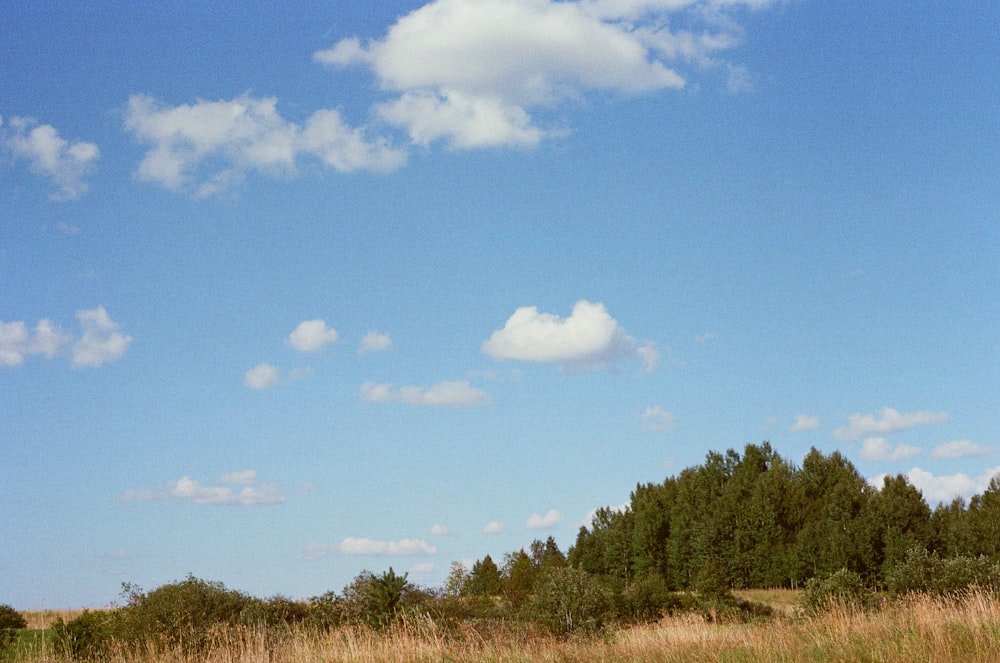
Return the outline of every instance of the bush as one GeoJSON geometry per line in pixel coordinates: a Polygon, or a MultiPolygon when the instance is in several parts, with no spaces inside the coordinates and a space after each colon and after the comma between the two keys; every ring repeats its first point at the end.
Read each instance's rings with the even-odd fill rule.
{"type": "Polygon", "coordinates": [[[74,659],[79,660],[91,660],[103,657],[112,641],[114,632],[115,613],[86,611],[66,623],[60,617],[51,628],[54,647],[74,659]]]}
{"type": "Polygon", "coordinates": [[[814,615],[832,607],[841,607],[851,611],[872,609],[876,603],[873,592],[867,588],[859,575],[846,569],[842,569],[826,577],[814,577],[807,581],[800,601],[801,606],[807,615],[814,615]]]}
{"type": "Polygon", "coordinates": [[[535,595],[527,606],[528,614],[559,636],[577,632],[595,632],[601,629],[606,621],[612,616],[610,593],[596,578],[584,571],[569,567],[561,567],[548,569],[537,583],[535,595]]]}
{"type": "Polygon", "coordinates": [[[24,617],[11,606],[4,604],[0,604],[0,650],[4,649],[16,639],[17,635],[16,631],[27,627],[27,623],[24,617]]]}
{"type": "Polygon", "coordinates": [[[1000,565],[984,556],[977,557],[959,556],[942,559],[922,548],[915,548],[908,550],[903,560],[891,569],[887,577],[888,590],[894,597],[911,593],[927,593],[939,596],[951,596],[973,587],[995,592],[1000,591],[1000,565]]]}

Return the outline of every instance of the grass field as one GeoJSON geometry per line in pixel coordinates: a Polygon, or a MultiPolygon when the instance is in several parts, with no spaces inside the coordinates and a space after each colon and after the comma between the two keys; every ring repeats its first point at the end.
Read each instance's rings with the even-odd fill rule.
{"type": "MultiPolygon", "coordinates": [[[[478,629],[469,624],[445,630],[426,617],[405,621],[383,633],[362,627],[342,628],[326,633],[295,629],[278,632],[250,629],[220,633],[209,652],[195,657],[150,643],[137,653],[115,652],[110,663],[300,663],[379,662],[418,663],[453,661],[476,663],[508,663],[535,661],[551,663],[718,662],[914,663],[994,663],[1000,660],[1000,600],[992,594],[972,593],[954,601],[921,597],[889,603],[877,612],[860,613],[835,608],[812,619],[790,614],[759,624],[714,624],[692,614],[666,618],[657,623],[613,630],[599,637],[559,639],[512,624],[478,629]]],[[[52,648],[37,634],[6,659],[18,663],[61,663],[68,660],[52,648]]],[[[791,594],[750,592],[747,597],[777,606],[790,606],[791,594]]]]}

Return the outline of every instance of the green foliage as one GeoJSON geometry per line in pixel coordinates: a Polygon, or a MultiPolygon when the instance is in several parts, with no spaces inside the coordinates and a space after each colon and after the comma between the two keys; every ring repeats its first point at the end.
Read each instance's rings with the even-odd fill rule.
{"type": "Polygon", "coordinates": [[[565,635],[576,632],[594,632],[600,630],[611,614],[611,593],[593,576],[584,571],[570,567],[551,568],[537,581],[535,595],[527,607],[529,616],[547,626],[554,634],[565,635]]]}
{"type": "Polygon", "coordinates": [[[12,607],[6,604],[0,604],[0,650],[4,649],[9,645],[14,642],[17,636],[17,630],[22,629],[27,627],[27,623],[23,616],[12,607]]]}
{"type": "Polygon", "coordinates": [[[993,561],[986,557],[956,556],[941,558],[923,548],[911,548],[902,561],[892,568],[888,575],[888,591],[895,596],[919,592],[942,596],[947,595],[956,595],[973,587],[1000,593],[1000,563],[993,561]]]}
{"type": "Polygon", "coordinates": [[[800,598],[800,604],[805,614],[813,616],[833,607],[841,608],[851,611],[872,609],[876,603],[874,595],[857,573],[846,569],[842,569],[826,576],[810,578],[800,598]]]}
{"type": "Polygon", "coordinates": [[[476,562],[473,566],[469,580],[465,586],[465,594],[473,596],[496,596],[502,593],[502,583],[499,569],[490,556],[486,555],[482,560],[476,562]]]}
{"type": "Polygon", "coordinates": [[[86,611],[68,622],[58,619],[51,629],[54,647],[58,651],[63,652],[75,660],[92,660],[104,657],[114,636],[116,617],[115,613],[86,611]]]}

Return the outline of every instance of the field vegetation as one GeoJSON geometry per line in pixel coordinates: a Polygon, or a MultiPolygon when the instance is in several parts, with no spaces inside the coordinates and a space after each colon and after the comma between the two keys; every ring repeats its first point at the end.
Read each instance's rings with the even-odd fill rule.
{"type": "Polygon", "coordinates": [[[132,662],[489,661],[681,661],[952,662],[1000,661],[1000,569],[993,529],[1000,520],[1000,480],[995,479],[983,495],[931,509],[904,477],[888,477],[879,491],[869,486],[843,457],[810,452],[800,470],[780,458],[766,445],[749,445],[744,453],[709,454],[706,464],[656,484],[638,485],[627,510],[599,510],[590,528],[581,528],[575,545],[564,555],[552,538],[506,554],[498,565],[488,554],[469,568],[455,562],[442,588],[417,587],[392,568],[380,573],[362,572],[343,589],[300,600],[279,596],[263,599],[193,576],[147,591],[126,582],[118,606],[66,614],[50,611],[23,613],[0,604],[0,660],[17,663],[132,662]]]}

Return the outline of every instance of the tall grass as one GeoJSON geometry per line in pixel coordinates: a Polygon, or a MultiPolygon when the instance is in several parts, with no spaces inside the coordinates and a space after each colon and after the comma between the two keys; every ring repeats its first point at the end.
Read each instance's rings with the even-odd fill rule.
{"type": "MultiPolygon", "coordinates": [[[[207,651],[195,656],[178,647],[164,647],[148,642],[134,652],[119,646],[110,652],[109,663],[424,663],[450,661],[477,663],[508,663],[535,661],[544,663],[711,662],[747,663],[760,661],[834,663],[993,663],[1000,660],[1000,601],[995,595],[972,592],[951,600],[917,596],[889,603],[875,613],[833,608],[814,617],[781,617],[766,623],[740,624],[714,624],[692,614],[665,618],[658,623],[613,630],[600,637],[559,639],[523,625],[461,622],[444,626],[426,617],[409,618],[382,632],[359,626],[319,632],[303,628],[276,629],[246,628],[218,632],[207,651]]],[[[65,656],[42,647],[16,656],[17,663],[65,663],[65,656]]]]}

